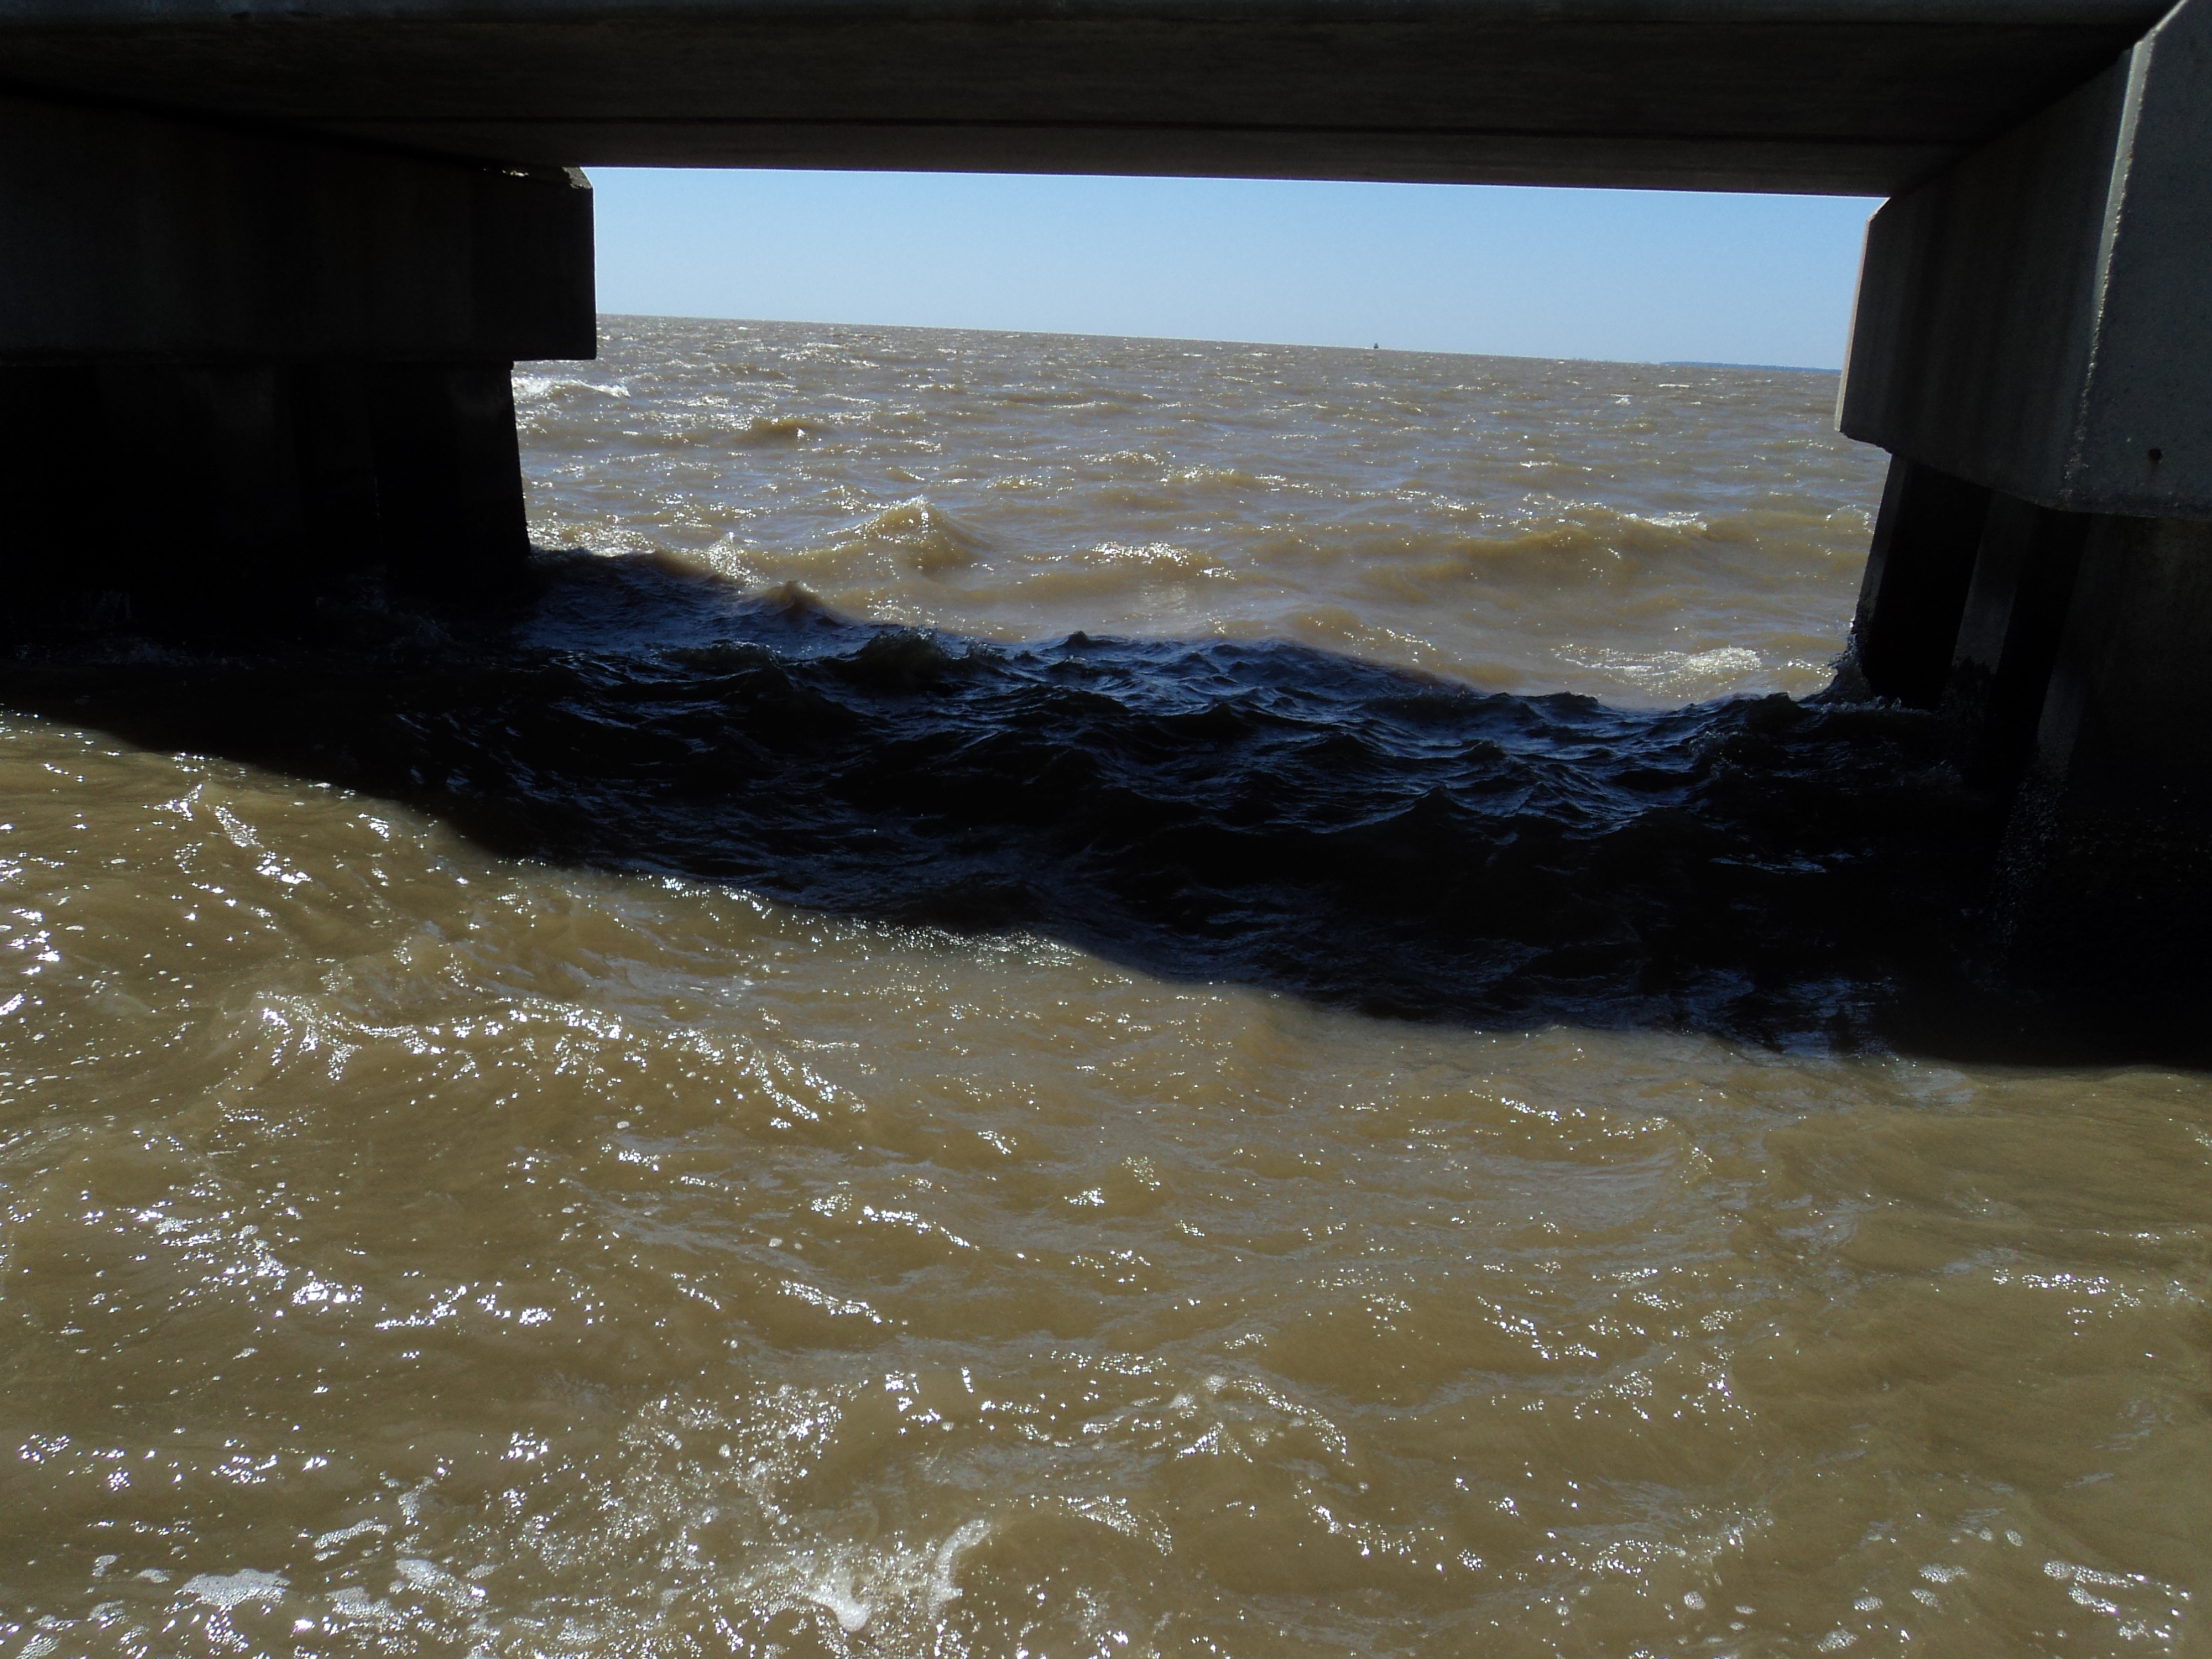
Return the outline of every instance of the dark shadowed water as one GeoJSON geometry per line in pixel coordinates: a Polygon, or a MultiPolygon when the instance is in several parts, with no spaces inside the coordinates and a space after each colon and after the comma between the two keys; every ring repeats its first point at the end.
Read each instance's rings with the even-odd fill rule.
{"type": "Polygon", "coordinates": [[[1,869],[15,967],[0,1016],[0,1653],[1654,1655],[2205,1653],[2212,1106],[2189,1021],[2133,1030],[2003,986],[1976,942],[2001,808],[1959,784],[1929,718],[1820,692],[1847,623],[1883,459],[1832,435],[1831,376],[787,326],[616,321],[601,363],[519,378],[540,562],[502,613],[437,617],[359,593],[278,647],[108,636],[22,653],[0,679],[1,869]]]}

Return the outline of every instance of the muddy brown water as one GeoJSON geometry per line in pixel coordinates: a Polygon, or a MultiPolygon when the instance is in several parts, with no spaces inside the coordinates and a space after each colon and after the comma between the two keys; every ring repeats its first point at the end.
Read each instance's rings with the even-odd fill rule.
{"type": "Polygon", "coordinates": [[[335,644],[261,659],[125,638],[17,676],[0,736],[0,1654],[1160,1656],[2210,1653],[2212,1085],[2148,1054],[2066,1060],[1937,1039],[1964,975],[1945,956],[1990,830],[1917,716],[1816,701],[1847,624],[1883,460],[1832,432],[1832,376],[1166,343],[611,319],[602,361],[517,376],[536,539],[549,550],[523,615],[470,628],[372,605],[335,644]]]}

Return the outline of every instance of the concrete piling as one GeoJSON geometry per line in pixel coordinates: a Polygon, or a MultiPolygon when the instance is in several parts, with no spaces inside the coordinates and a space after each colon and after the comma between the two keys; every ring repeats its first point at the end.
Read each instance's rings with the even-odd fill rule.
{"type": "Polygon", "coordinates": [[[369,406],[383,560],[395,580],[416,593],[482,599],[513,585],[529,554],[509,363],[386,365],[370,375],[369,406]]]}
{"type": "Polygon", "coordinates": [[[21,632],[91,620],[264,626],[363,577],[380,577],[410,601],[476,602],[512,589],[529,555],[508,364],[180,363],[128,361],[67,367],[0,368],[0,623],[21,632]]]}
{"type": "Polygon", "coordinates": [[[2014,963],[2039,975],[2057,973],[2124,997],[2144,987],[2162,994],[2202,982],[2201,957],[2212,916],[2212,653],[2203,650],[2204,627],[2212,616],[2212,522],[2100,516],[2085,534],[2068,616],[2002,853],[1996,916],[1998,936],[2014,963]]]}
{"type": "Polygon", "coordinates": [[[1850,635],[1852,655],[1871,690],[1914,707],[1934,708],[1942,694],[1975,567],[1976,553],[1991,495],[1988,489],[1901,456],[1892,462],[1850,635]]]}
{"type": "Polygon", "coordinates": [[[2007,789],[2017,782],[2030,758],[2068,615],[2084,539],[2094,520],[2089,515],[2057,512],[1998,494],[1990,502],[1940,707],[1952,733],[1954,761],[1970,784],[2007,789]]]}

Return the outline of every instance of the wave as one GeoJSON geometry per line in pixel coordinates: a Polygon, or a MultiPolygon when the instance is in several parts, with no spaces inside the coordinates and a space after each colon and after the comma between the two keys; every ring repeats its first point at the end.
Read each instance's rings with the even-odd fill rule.
{"type": "Polygon", "coordinates": [[[830,422],[820,417],[791,415],[772,416],[754,416],[732,434],[740,444],[765,445],[798,442],[809,437],[818,436],[828,429],[830,422]]]}
{"type": "MultiPolygon", "coordinates": [[[[1468,1022],[1692,1024],[1762,1042],[1832,1045],[1887,1040],[1899,1018],[1976,998],[1971,927],[2001,827],[2001,807],[1959,783],[1932,718],[1883,706],[1759,697],[1634,711],[1575,695],[1514,696],[1270,640],[1063,640],[1022,646],[848,621],[793,587],[760,595],[650,559],[576,556],[547,564],[544,592],[526,617],[441,645],[417,626],[257,659],[106,657],[94,672],[53,656],[8,671],[9,698],[168,748],[228,754],[420,803],[512,854],[714,882],[896,925],[1042,933],[1174,978],[1243,981],[1382,1014],[1468,1022]]],[[[1611,661],[1668,683],[1740,667],[1725,650],[1611,661]]],[[[921,539],[946,532],[921,501],[878,514],[872,534],[921,539]]]]}
{"type": "Polygon", "coordinates": [[[1607,647],[1584,648],[1571,645],[1556,647],[1555,654],[1566,665],[1596,672],[1650,696],[1684,702],[1700,701],[1734,691],[1745,679],[1759,674],[1765,665],[1757,653],[1743,647],[1723,647],[1698,651],[1631,652],[1607,647]]]}
{"type": "Polygon", "coordinates": [[[600,398],[629,399],[633,395],[629,386],[618,381],[609,383],[574,375],[544,374],[517,371],[512,377],[514,396],[519,406],[547,402],[568,402],[600,398]]]}
{"type": "Polygon", "coordinates": [[[908,568],[928,576],[970,566],[988,550],[988,544],[980,532],[919,495],[894,504],[872,514],[859,526],[857,546],[869,551],[891,551],[908,568]]]}

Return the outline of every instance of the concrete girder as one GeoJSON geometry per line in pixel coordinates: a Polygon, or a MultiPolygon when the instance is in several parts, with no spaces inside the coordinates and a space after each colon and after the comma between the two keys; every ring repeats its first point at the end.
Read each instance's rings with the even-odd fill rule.
{"type": "Polygon", "coordinates": [[[1925,178],[2100,71],[2158,19],[2162,0],[0,0],[0,55],[11,85],[516,162],[1199,174],[1890,193],[1925,178]]]}

